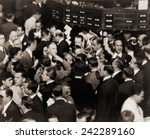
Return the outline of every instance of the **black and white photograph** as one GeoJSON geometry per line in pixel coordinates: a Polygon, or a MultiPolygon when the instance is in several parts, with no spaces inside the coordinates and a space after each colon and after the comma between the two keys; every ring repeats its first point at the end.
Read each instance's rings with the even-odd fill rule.
{"type": "Polygon", "coordinates": [[[79,122],[146,122],[150,122],[150,0],[0,0],[0,122],[79,122]]]}

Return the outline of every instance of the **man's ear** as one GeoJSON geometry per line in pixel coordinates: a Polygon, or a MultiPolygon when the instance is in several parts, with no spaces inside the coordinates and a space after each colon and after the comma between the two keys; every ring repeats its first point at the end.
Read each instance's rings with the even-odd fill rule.
{"type": "Polygon", "coordinates": [[[6,81],[2,80],[2,84],[5,84],[5,82],[6,81]]]}

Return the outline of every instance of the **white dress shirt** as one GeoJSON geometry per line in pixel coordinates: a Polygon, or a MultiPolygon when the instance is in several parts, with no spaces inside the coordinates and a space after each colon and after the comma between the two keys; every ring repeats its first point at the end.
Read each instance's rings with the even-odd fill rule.
{"type": "Polygon", "coordinates": [[[144,121],[143,112],[143,111],[139,105],[130,97],[126,99],[122,106],[121,112],[126,111],[124,110],[128,110],[132,112],[133,112],[134,116],[134,122],[143,122],[144,121]]]}

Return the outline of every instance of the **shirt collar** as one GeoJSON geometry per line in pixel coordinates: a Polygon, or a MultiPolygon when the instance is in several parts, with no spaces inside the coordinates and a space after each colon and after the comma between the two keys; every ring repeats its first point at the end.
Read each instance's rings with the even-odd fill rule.
{"type": "Polygon", "coordinates": [[[92,72],[97,71],[99,70],[96,68],[91,70],[92,72]]]}
{"type": "Polygon", "coordinates": [[[120,72],[122,71],[120,70],[116,71],[112,74],[112,78],[113,77],[119,73],[120,72]]]}
{"type": "Polygon", "coordinates": [[[142,65],[145,65],[147,62],[146,58],[142,63],[142,65]]]}
{"type": "Polygon", "coordinates": [[[0,46],[0,51],[4,52],[2,51],[4,51],[3,47],[0,46]]]}
{"type": "Polygon", "coordinates": [[[22,42],[25,35],[24,34],[19,37],[19,38],[21,41],[22,42]]]}
{"type": "Polygon", "coordinates": [[[140,69],[136,69],[135,71],[134,69],[134,75],[138,73],[140,69]]]}
{"type": "Polygon", "coordinates": [[[48,84],[55,82],[54,81],[54,80],[50,80],[45,83],[48,84]]]}
{"type": "Polygon", "coordinates": [[[30,98],[32,99],[38,94],[33,94],[35,95],[31,95],[30,98]]]}
{"type": "Polygon", "coordinates": [[[64,38],[61,38],[58,43],[59,45],[60,43],[60,42],[64,40],[64,38]]]}
{"type": "Polygon", "coordinates": [[[13,46],[13,42],[10,40],[7,41],[13,46]]]}
{"type": "Polygon", "coordinates": [[[108,76],[103,78],[103,81],[105,81],[111,78],[111,75],[108,76]]]}
{"type": "Polygon", "coordinates": [[[124,80],[126,81],[124,82],[130,81],[134,81],[130,78],[128,78],[124,80]]]}
{"type": "Polygon", "coordinates": [[[32,51],[28,48],[26,48],[26,50],[29,54],[31,57],[32,59],[32,51]]]}
{"type": "Polygon", "coordinates": [[[75,79],[82,79],[82,76],[75,76],[75,79]]]}

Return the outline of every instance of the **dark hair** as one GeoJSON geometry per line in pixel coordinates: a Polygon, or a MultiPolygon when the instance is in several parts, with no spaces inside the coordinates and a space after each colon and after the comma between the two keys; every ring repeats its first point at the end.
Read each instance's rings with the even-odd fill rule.
{"type": "Polygon", "coordinates": [[[131,88],[131,92],[130,96],[134,95],[138,95],[142,92],[140,91],[143,91],[143,89],[141,85],[136,83],[134,84],[133,84],[131,88]]]}
{"type": "Polygon", "coordinates": [[[42,29],[41,35],[42,33],[42,37],[46,35],[49,35],[50,32],[46,29],[44,29],[43,31],[42,29]]]}
{"type": "Polygon", "coordinates": [[[77,45],[73,46],[73,49],[72,49],[74,53],[76,51],[74,50],[81,49],[81,47],[82,46],[77,45]]]}
{"type": "Polygon", "coordinates": [[[50,77],[50,78],[54,80],[56,76],[56,71],[54,67],[50,67],[46,69],[48,77],[49,75],[50,77]]]}
{"type": "Polygon", "coordinates": [[[56,85],[53,89],[53,93],[52,93],[54,97],[58,97],[62,95],[62,86],[58,84],[59,85],[56,85]]]}
{"type": "Polygon", "coordinates": [[[113,72],[112,66],[110,65],[105,65],[104,67],[104,71],[106,71],[110,74],[114,73],[113,72]]]}
{"type": "Polygon", "coordinates": [[[32,99],[28,96],[24,96],[23,98],[22,96],[22,103],[21,101],[22,105],[24,105],[27,109],[31,109],[33,104],[33,103],[32,99]]]}
{"type": "Polygon", "coordinates": [[[77,76],[84,76],[84,75],[86,72],[86,66],[85,62],[81,61],[80,62],[76,62],[75,66],[74,67],[74,74],[77,76]]]}
{"type": "Polygon", "coordinates": [[[6,18],[9,19],[13,18],[15,16],[14,13],[6,13],[6,18]]]}
{"type": "Polygon", "coordinates": [[[40,10],[34,9],[36,10],[34,10],[32,15],[38,14],[41,15],[41,14],[40,10]]]}
{"type": "Polygon", "coordinates": [[[121,112],[121,120],[119,121],[124,122],[133,122],[134,118],[134,116],[133,112],[128,110],[125,110],[121,112]]]}
{"type": "Polygon", "coordinates": [[[92,68],[93,67],[97,67],[98,65],[98,61],[96,57],[92,57],[88,59],[88,61],[92,68]]]}
{"type": "Polygon", "coordinates": [[[36,93],[38,86],[37,82],[30,80],[27,87],[30,91],[31,89],[33,93],[36,93]]]}
{"type": "Polygon", "coordinates": [[[63,37],[63,32],[60,30],[58,33],[57,31],[59,30],[56,30],[56,36],[63,37]]]}
{"type": "Polygon", "coordinates": [[[136,60],[135,64],[137,64],[138,68],[141,68],[142,64],[142,58],[136,57],[135,56],[136,60]]]}
{"type": "Polygon", "coordinates": [[[149,40],[148,36],[144,36],[142,40],[142,45],[148,45],[149,41],[149,40]]]}
{"type": "Polygon", "coordinates": [[[5,93],[7,97],[11,97],[12,99],[13,95],[13,91],[10,89],[6,89],[6,92],[5,93]]]}
{"type": "Polygon", "coordinates": [[[45,56],[40,59],[40,65],[41,63],[44,67],[48,67],[51,66],[51,62],[48,56],[45,56]]]}
{"type": "Polygon", "coordinates": [[[0,84],[2,84],[2,81],[12,77],[11,73],[6,71],[3,71],[0,75],[0,84]]]}
{"type": "Polygon", "coordinates": [[[13,69],[15,72],[19,72],[20,70],[24,70],[24,66],[23,65],[20,61],[18,61],[11,64],[14,66],[13,69]]]}
{"type": "Polygon", "coordinates": [[[118,57],[117,59],[114,59],[115,63],[117,65],[117,69],[118,67],[121,71],[123,69],[124,65],[122,60],[123,59],[118,57]]]}
{"type": "Polygon", "coordinates": [[[92,41],[96,41],[97,44],[102,44],[102,39],[100,39],[100,38],[95,36],[95,37],[92,38],[92,41]]]}
{"type": "Polygon", "coordinates": [[[36,42],[37,41],[33,38],[29,38],[27,41],[28,46],[32,45],[31,44],[36,42]]]}
{"type": "Polygon", "coordinates": [[[131,77],[130,78],[133,76],[134,72],[133,68],[129,67],[128,68],[124,68],[123,70],[123,74],[127,77],[131,77]]]}
{"type": "Polygon", "coordinates": [[[17,26],[21,28],[22,28],[23,31],[25,31],[25,27],[22,25],[17,26]]]}
{"type": "Polygon", "coordinates": [[[14,56],[18,54],[18,53],[21,49],[17,47],[14,47],[10,49],[10,59],[14,57],[14,56]]]}
{"type": "Polygon", "coordinates": [[[28,77],[26,71],[23,69],[19,69],[15,72],[17,73],[21,73],[21,75],[23,78],[27,78],[28,77]]]}

